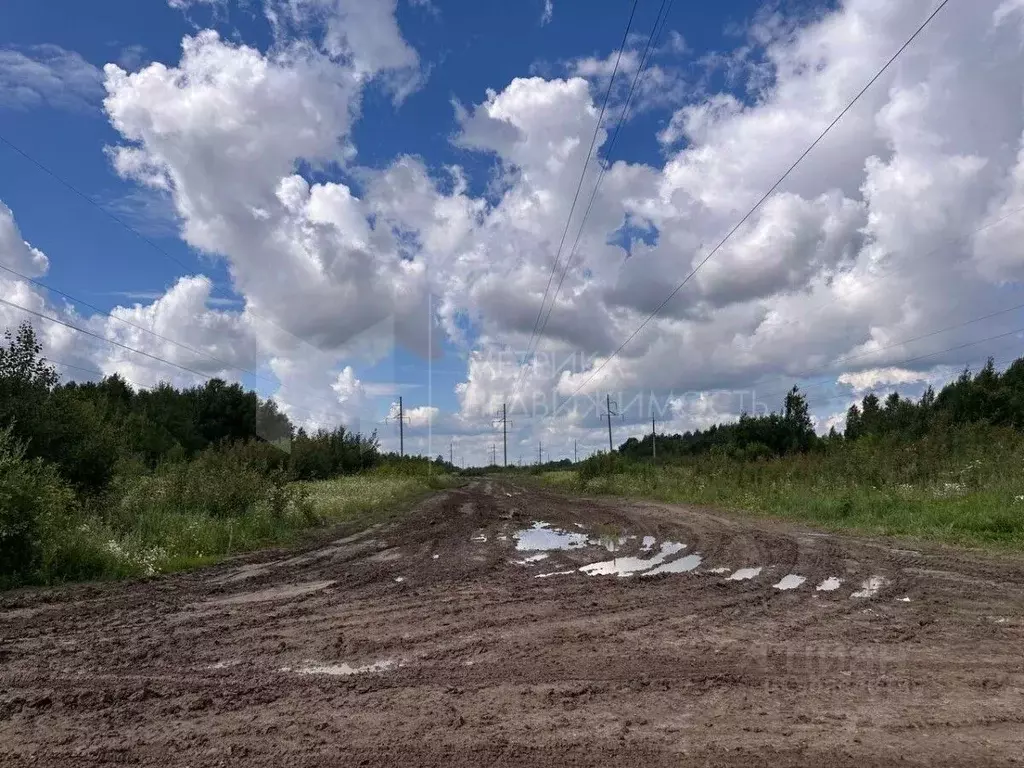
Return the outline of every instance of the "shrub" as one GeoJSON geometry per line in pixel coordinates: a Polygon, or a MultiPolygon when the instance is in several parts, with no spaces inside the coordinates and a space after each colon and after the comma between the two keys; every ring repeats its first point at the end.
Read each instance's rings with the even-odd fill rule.
{"type": "Polygon", "coordinates": [[[73,511],[74,495],[52,466],[44,464],[41,460],[26,460],[24,447],[13,438],[10,427],[0,430],[0,582],[14,583],[28,580],[33,577],[43,562],[44,542],[47,533],[64,525],[73,511]]]}

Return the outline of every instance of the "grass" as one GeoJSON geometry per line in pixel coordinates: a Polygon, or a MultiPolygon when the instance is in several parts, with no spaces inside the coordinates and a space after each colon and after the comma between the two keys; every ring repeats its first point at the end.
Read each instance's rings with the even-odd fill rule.
{"type": "Polygon", "coordinates": [[[342,524],[364,527],[391,517],[407,507],[409,503],[450,482],[450,478],[395,474],[372,471],[331,480],[295,483],[279,488],[272,488],[268,495],[251,504],[243,514],[217,515],[180,506],[167,477],[151,476],[135,479],[112,506],[89,513],[78,512],[74,517],[51,520],[42,538],[42,561],[34,582],[40,583],[149,576],[205,565],[231,555],[267,547],[293,543],[309,530],[342,524]]]}
{"type": "Polygon", "coordinates": [[[585,466],[582,471],[548,472],[539,477],[543,483],[570,493],[605,494],[678,503],[704,504],[757,516],[785,519],[837,530],[856,530],[873,534],[930,539],[971,546],[978,545],[1024,550],[1024,445],[1017,435],[984,435],[958,434],[904,445],[868,443],[845,447],[832,451],[765,461],[744,462],[722,457],[682,460],[661,466],[618,462],[613,471],[585,466]]]}

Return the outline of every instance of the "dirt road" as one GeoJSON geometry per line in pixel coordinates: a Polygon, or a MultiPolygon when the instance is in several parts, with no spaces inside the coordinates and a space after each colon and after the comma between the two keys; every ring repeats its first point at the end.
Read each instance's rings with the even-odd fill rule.
{"type": "Polygon", "coordinates": [[[266,553],[194,573],[136,582],[0,595],[0,765],[293,766],[785,766],[1000,765],[1024,762],[1024,561],[820,534],[682,507],[566,498],[496,480],[486,480],[428,499],[400,524],[326,542],[300,553],[266,553]]]}

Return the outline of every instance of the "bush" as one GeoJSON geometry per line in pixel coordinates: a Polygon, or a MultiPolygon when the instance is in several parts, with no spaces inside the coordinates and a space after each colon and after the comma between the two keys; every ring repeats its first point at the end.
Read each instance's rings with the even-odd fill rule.
{"type": "Polygon", "coordinates": [[[31,580],[43,563],[44,541],[49,532],[64,525],[73,510],[74,495],[57,473],[55,469],[39,460],[26,460],[24,446],[14,440],[11,428],[0,430],[0,583],[15,583],[31,580]]]}

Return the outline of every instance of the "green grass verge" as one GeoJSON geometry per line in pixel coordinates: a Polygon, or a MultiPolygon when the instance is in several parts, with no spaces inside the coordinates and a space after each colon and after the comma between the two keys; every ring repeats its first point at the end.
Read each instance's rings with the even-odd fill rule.
{"type": "Polygon", "coordinates": [[[43,535],[42,560],[36,576],[27,583],[56,583],[68,581],[150,576],[209,564],[225,557],[262,548],[290,544],[311,530],[342,524],[358,529],[392,517],[406,509],[411,503],[452,482],[447,476],[401,475],[373,471],[326,481],[293,483],[282,490],[281,499],[256,502],[244,514],[221,516],[186,509],[175,503],[162,503],[163,488],[161,478],[147,478],[136,493],[126,493],[117,500],[115,508],[50,520],[43,535]]]}
{"type": "Polygon", "coordinates": [[[771,461],[743,462],[721,458],[661,466],[620,464],[614,471],[601,474],[572,471],[542,473],[540,482],[568,493],[588,495],[611,495],[668,502],[703,504],[750,515],[791,520],[835,530],[853,530],[880,535],[928,539],[969,546],[983,546],[1017,550],[1024,549],[1024,465],[1017,451],[1001,454],[993,449],[988,457],[956,461],[951,456],[945,467],[890,472],[904,458],[889,452],[873,458],[881,474],[865,470],[871,467],[849,470],[848,457],[803,456],[771,461]]]}

